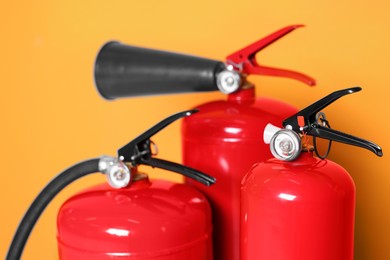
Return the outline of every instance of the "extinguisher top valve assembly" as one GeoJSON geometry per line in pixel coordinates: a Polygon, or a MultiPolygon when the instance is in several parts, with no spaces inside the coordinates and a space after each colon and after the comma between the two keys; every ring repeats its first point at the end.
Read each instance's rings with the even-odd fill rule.
{"type": "Polygon", "coordinates": [[[100,172],[106,174],[109,184],[114,188],[122,188],[128,186],[132,178],[131,173],[131,169],[141,164],[152,166],[180,173],[187,177],[194,179],[208,186],[215,183],[215,178],[214,178],[194,169],[175,163],[151,157],[155,154],[152,153],[150,137],[158,132],[173,122],[183,117],[188,116],[198,111],[196,110],[189,110],[172,115],[165,119],[148,130],[120,149],[118,151],[118,158],[107,156],[89,160],[82,162],[71,167],[58,175],[43,189],[30,206],[19,225],[9,249],[6,260],[15,260],[20,259],[26,242],[36,222],[43,211],[52,199],[64,188],[74,181],[80,178],[93,173],[100,172]]]}
{"type": "Polygon", "coordinates": [[[292,78],[311,86],[315,85],[315,79],[301,73],[283,69],[269,67],[260,65],[256,59],[257,53],[287,34],[304,25],[292,25],[281,29],[227,56],[225,62],[184,54],[138,47],[126,45],[116,41],[111,41],[102,46],[98,54],[95,63],[94,74],[95,84],[100,94],[107,99],[113,99],[127,97],[194,92],[219,91],[226,94],[230,94],[242,89],[253,87],[254,86],[246,81],[246,75],[263,75],[292,78]]]}
{"type": "Polygon", "coordinates": [[[302,136],[309,135],[313,137],[313,142],[314,150],[318,157],[322,159],[326,158],[329,152],[332,140],[334,141],[356,146],[367,149],[374,153],[379,157],[384,156],[381,147],[374,143],[330,128],[329,122],[326,118],[326,114],[320,111],[344,95],[355,93],[361,90],[360,86],[336,91],[328,95],[293,115],[283,121],[284,130],[269,124],[267,125],[264,132],[264,142],[270,144],[270,148],[272,153],[277,159],[290,161],[297,158],[302,150],[302,146],[301,142],[302,136]],[[328,149],[325,155],[322,155],[318,152],[316,138],[321,138],[329,140],[329,144],[328,149]]]}
{"type": "Polygon", "coordinates": [[[172,162],[152,157],[153,155],[152,148],[153,142],[149,139],[158,132],[173,122],[183,117],[189,116],[199,111],[195,109],[196,110],[191,110],[180,112],[169,117],[160,122],[118,150],[118,156],[119,160],[130,164],[130,167],[134,167],[141,164],[159,168],[179,173],[185,176],[193,179],[205,185],[209,186],[215,183],[216,179],[212,177],[192,168],[172,162]]]}

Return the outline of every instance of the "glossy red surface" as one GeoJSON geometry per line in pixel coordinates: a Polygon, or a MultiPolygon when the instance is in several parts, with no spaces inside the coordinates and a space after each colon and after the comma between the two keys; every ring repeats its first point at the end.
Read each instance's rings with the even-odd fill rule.
{"type": "Polygon", "coordinates": [[[60,259],[152,259],[167,260],[190,259],[194,260],[205,259],[212,259],[211,216],[209,204],[203,195],[195,189],[187,185],[158,180],[150,182],[146,179],[131,184],[129,188],[115,190],[105,184],[91,188],[80,193],[71,198],[63,204],[58,215],[58,242],[60,259]]]}
{"type": "Polygon", "coordinates": [[[351,177],[342,167],[328,160],[321,160],[314,158],[311,153],[304,153],[294,162],[285,162],[274,159],[255,165],[244,178],[242,183],[241,226],[241,260],[265,259],[280,260],[353,260],[355,194],[355,186],[351,177]]]}
{"type": "Polygon", "coordinates": [[[263,131],[268,122],[281,127],[282,120],[297,112],[295,108],[281,102],[266,98],[255,99],[254,88],[239,91],[229,96],[227,101],[215,101],[197,107],[200,112],[184,119],[182,127],[183,157],[183,163],[215,177],[217,181],[212,187],[205,187],[191,180],[185,180],[204,192],[209,200],[213,210],[214,228],[214,258],[226,260],[239,259],[240,195],[240,186],[242,178],[256,162],[264,161],[272,157],[269,148],[263,141],[263,131]]]}

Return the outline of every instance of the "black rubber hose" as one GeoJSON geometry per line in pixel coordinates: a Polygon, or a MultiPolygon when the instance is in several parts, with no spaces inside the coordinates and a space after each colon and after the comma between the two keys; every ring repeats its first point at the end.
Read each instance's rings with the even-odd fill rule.
{"type": "Polygon", "coordinates": [[[74,181],[84,176],[92,173],[99,172],[99,159],[91,159],[77,164],[64,171],[57,176],[43,189],[30,206],[19,225],[9,249],[6,260],[18,260],[21,256],[27,240],[35,224],[43,211],[49,203],[61,190],[74,181]]]}

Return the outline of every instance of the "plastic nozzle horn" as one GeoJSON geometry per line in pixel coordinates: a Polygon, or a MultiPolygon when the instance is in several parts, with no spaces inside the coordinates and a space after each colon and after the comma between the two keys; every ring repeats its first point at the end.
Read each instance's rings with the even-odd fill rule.
{"type": "Polygon", "coordinates": [[[336,91],[328,95],[283,121],[283,125],[285,128],[289,128],[298,133],[304,133],[311,136],[323,138],[328,140],[335,141],[368,149],[380,157],[384,155],[383,154],[381,147],[374,143],[330,128],[325,127],[320,124],[316,118],[317,113],[338,99],[346,95],[363,90],[359,87],[350,88],[336,91]]]}
{"type": "Polygon", "coordinates": [[[161,159],[153,158],[150,138],[157,133],[175,121],[181,118],[191,115],[199,111],[195,109],[196,110],[190,110],[177,113],[161,121],[118,150],[118,158],[124,162],[128,162],[135,166],[141,164],[164,169],[182,174],[199,182],[208,186],[214,184],[216,180],[212,177],[195,169],[179,164],[161,159]]]}
{"type": "Polygon", "coordinates": [[[95,84],[100,94],[107,99],[112,99],[128,97],[193,92],[217,91],[216,74],[226,68],[225,64],[219,61],[188,55],[170,52],[130,46],[117,42],[109,42],[102,47],[97,56],[95,63],[94,74],[95,84]]]}
{"type": "Polygon", "coordinates": [[[303,27],[303,25],[292,25],[281,29],[271,34],[266,37],[259,40],[231,54],[226,58],[228,64],[233,66],[237,70],[244,74],[250,75],[252,74],[273,76],[290,78],[298,80],[310,86],[314,86],[316,83],[314,79],[304,74],[294,71],[277,68],[273,68],[261,65],[257,62],[256,58],[256,54],[271,44],[292,31],[298,28],[303,27]]]}
{"type": "Polygon", "coordinates": [[[259,65],[255,57],[258,52],[285,35],[303,25],[293,25],[281,29],[270,35],[226,57],[226,64],[220,61],[184,54],[125,45],[119,42],[113,41],[106,43],[100,50],[95,61],[94,74],[95,85],[102,96],[107,99],[113,99],[127,97],[195,92],[215,91],[219,90],[224,93],[229,94],[238,90],[241,85],[241,76],[253,74],[286,77],[301,81],[311,86],[315,85],[315,79],[298,72],[259,65]],[[234,70],[225,65],[233,65],[234,70]]]}

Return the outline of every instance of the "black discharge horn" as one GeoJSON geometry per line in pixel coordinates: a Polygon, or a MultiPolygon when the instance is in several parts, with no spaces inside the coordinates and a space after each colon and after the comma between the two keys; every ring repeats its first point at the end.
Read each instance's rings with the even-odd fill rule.
{"type": "Polygon", "coordinates": [[[96,59],[94,72],[95,82],[98,90],[103,97],[107,99],[113,99],[125,97],[180,93],[192,92],[217,91],[216,75],[227,68],[224,63],[219,61],[188,55],[125,45],[119,42],[112,41],[105,44],[99,52],[96,59]]]}

